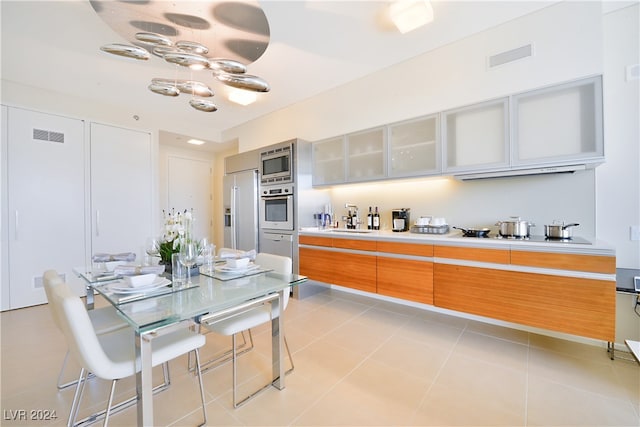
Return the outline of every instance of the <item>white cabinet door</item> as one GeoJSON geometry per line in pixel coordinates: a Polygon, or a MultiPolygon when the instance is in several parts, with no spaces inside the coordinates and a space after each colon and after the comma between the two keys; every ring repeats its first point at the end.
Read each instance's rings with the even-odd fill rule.
{"type": "Polygon", "coordinates": [[[151,137],[149,133],[120,128],[91,122],[91,202],[92,224],[91,253],[103,252],[108,253],[135,252],[140,260],[144,252],[144,246],[147,238],[154,235],[153,222],[152,199],[152,190],[151,137]]]}
{"type": "Polygon", "coordinates": [[[347,135],[347,181],[351,182],[355,182],[379,179],[384,178],[386,174],[385,161],[386,163],[386,139],[385,128],[379,128],[357,133],[347,135]]]}
{"type": "Polygon", "coordinates": [[[496,169],[510,166],[509,151],[508,104],[507,98],[503,98],[449,111],[443,114],[442,125],[444,160],[444,171],[449,172],[496,169]]]}
{"type": "Polygon", "coordinates": [[[313,176],[313,185],[339,184],[345,182],[345,146],[344,137],[337,137],[326,140],[313,143],[312,148],[313,176]]]}
{"type": "MultiPolygon", "coordinates": [[[[9,285],[9,308],[17,308],[47,302],[42,282],[42,273],[48,269],[55,269],[73,283],[72,267],[84,265],[85,253],[84,214],[85,210],[84,173],[84,121],[15,108],[7,108],[7,157],[8,195],[7,222],[9,285]]],[[[7,307],[3,301],[3,309],[7,307]]]]}
{"type": "Polygon", "coordinates": [[[395,124],[389,125],[389,158],[388,173],[389,177],[419,176],[436,174],[440,173],[440,143],[439,139],[437,115],[430,116],[395,124]]]}
{"type": "Polygon", "coordinates": [[[602,161],[604,156],[603,143],[602,89],[601,76],[568,83],[517,95],[512,98],[513,136],[513,165],[541,164],[577,162],[591,159],[602,161]]]}

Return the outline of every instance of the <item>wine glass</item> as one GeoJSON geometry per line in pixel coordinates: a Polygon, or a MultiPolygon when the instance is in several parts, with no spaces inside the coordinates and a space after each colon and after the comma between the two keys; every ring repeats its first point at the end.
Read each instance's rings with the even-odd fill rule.
{"type": "Polygon", "coordinates": [[[180,261],[187,269],[187,285],[191,285],[191,269],[196,263],[197,258],[198,254],[198,245],[193,242],[188,242],[180,245],[180,256],[179,254],[180,261]]]}
{"type": "Polygon", "coordinates": [[[149,237],[146,242],[145,251],[148,256],[146,264],[151,265],[153,258],[159,256],[160,244],[159,239],[154,237],[149,237]]]}

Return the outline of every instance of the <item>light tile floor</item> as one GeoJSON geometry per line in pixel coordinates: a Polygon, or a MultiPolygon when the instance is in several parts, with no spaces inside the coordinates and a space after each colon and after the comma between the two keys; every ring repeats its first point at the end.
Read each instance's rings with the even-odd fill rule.
{"type": "MultiPolygon", "coordinates": [[[[608,359],[606,349],[460,318],[343,292],[332,290],[301,300],[292,299],[286,313],[286,335],[293,352],[295,371],[286,377],[286,390],[269,388],[240,409],[233,409],[231,401],[231,366],[227,364],[207,372],[204,377],[209,425],[242,426],[329,426],[340,425],[363,426],[412,425],[466,426],[640,426],[640,367],[634,362],[608,359]]],[[[73,390],[56,391],[55,383],[66,349],[62,334],[54,327],[46,305],[2,313],[1,425],[65,425],[73,390]],[[58,419],[50,421],[32,420],[30,410],[55,411],[58,419]],[[13,420],[21,411],[26,410],[27,420],[13,420]]],[[[172,383],[170,389],[155,396],[155,421],[157,425],[197,425],[201,419],[196,378],[187,372],[187,359],[183,357],[171,363],[172,383]]],[[[268,379],[270,359],[270,335],[267,326],[253,330],[257,348],[241,357],[240,376],[244,391],[268,379]]],[[[103,407],[106,400],[108,383],[93,379],[88,390],[81,415],[103,407]]],[[[204,359],[229,343],[229,339],[209,334],[203,353],[204,359]]],[[[136,424],[134,407],[112,416],[111,425],[127,426],[136,424]]],[[[134,380],[124,380],[118,387],[118,398],[133,394],[134,380]]],[[[76,368],[70,367],[67,377],[75,376],[76,368]]]]}

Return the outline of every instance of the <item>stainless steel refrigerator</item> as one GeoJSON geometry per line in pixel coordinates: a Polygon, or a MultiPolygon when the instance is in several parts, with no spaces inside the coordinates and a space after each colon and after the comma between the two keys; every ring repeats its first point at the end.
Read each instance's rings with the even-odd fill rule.
{"type": "Polygon", "coordinates": [[[248,251],[253,249],[258,251],[258,170],[248,170],[247,171],[237,172],[225,175],[223,179],[224,234],[224,247],[248,251]]]}

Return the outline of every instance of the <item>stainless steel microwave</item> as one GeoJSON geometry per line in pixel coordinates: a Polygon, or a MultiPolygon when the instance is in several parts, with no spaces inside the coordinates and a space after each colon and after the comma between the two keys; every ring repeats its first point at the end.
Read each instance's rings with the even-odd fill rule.
{"type": "Polygon", "coordinates": [[[288,145],[281,146],[261,152],[260,158],[261,160],[260,166],[261,178],[261,184],[276,184],[292,182],[292,176],[293,162],[292,164],[293,152],[292,145],[288,144],[288,145]]]}

